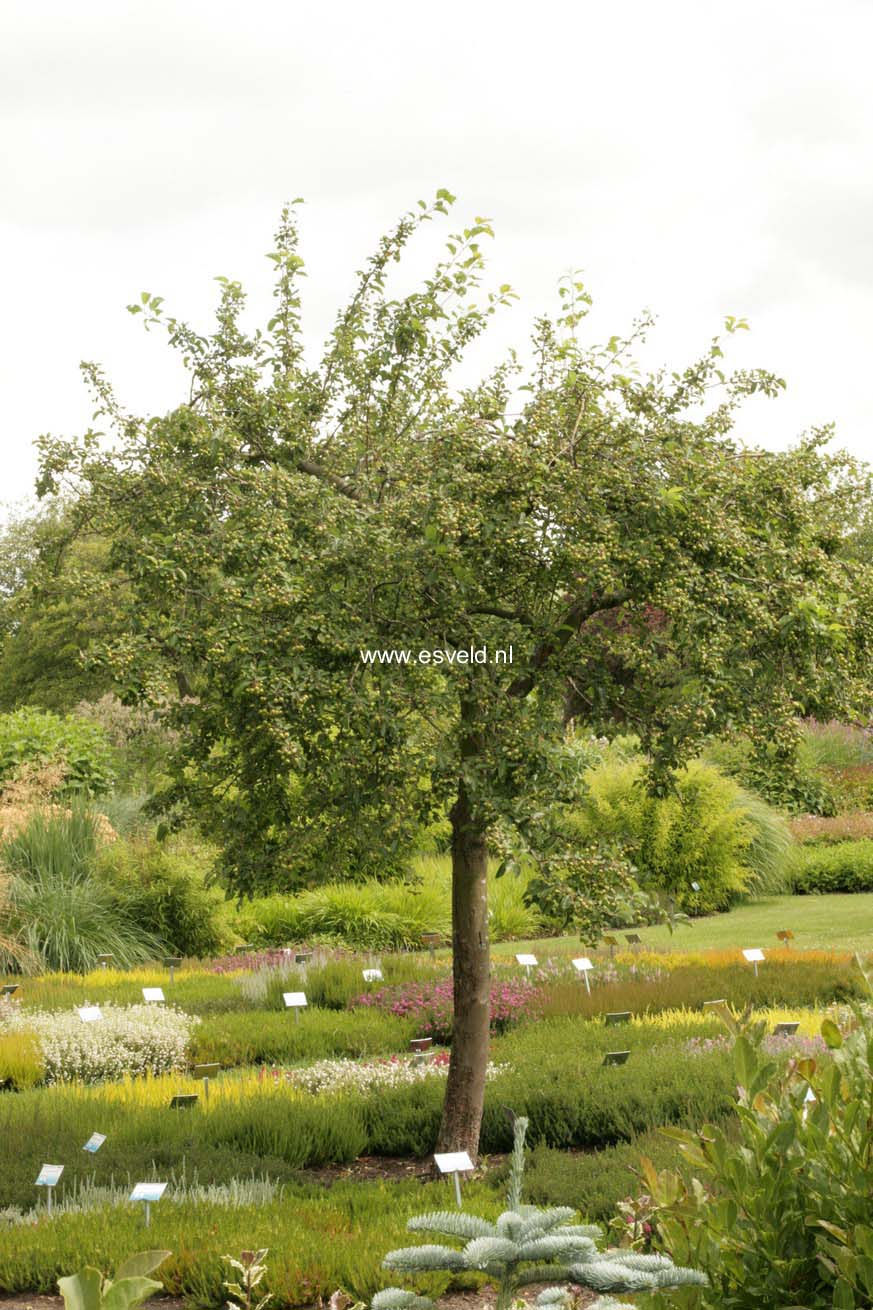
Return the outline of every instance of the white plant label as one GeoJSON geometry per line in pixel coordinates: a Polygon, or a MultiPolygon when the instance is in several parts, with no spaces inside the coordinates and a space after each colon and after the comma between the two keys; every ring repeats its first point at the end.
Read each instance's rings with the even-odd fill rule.
{"type": "Polygon", "coordinates": [[[44,1164],[35,1183],[36,1186],[54,1187],[58,1182],[64,1169],[63,1165],[44,1164]]]}
{"type": "Polygon", "coordinates": [[[165,996],[162,988],[158,987],[142,988],[142,994],[145,1002],[150,1003],[160,1003],[165,1001],[165,996]]]}
{"type": "Polygon", "coordinates": [[[437,1154],[433,1157],[440,1173],[451,1173],[472,1170],[474,1166],[467,1151],[437,1154]]]}
{"type": "Polygon", "coordinates": [[[575,969],[580,972],[584,972],[593,969],[592,961],[586,957],[580,957],[582,958],[573,959],[572,963],[575,969]]]}
{"type": "Polygon", "coordinates": [[[102,1014],[99,1006],[87,1006],[78,1008],[78,1013],[81,1021],[85,1023],[94,1022],[102,1018],[102,1014]]]}
{"type": "Polygon", "coordinates": [[[523,954],[516,954],[516,959],[519,964],[525,967],[532,967],[537,966],[538,962],[537,957],[533,954],[523,954]]]}
{"type": "Polygon", "coordinates": [[[763,962],[765,958],[763,951],[758,948],[751,948],[742,950],[743,957],[749,962],[763,962]]]}
{"type": "Polygon", "coordinates": [[[301,992],[288,992],[283,994],[283,997],[286,1008],[307,1007],[307,1001],[305,993],[301,992]]]}
{"type": "Polygon", "coordinates": [[[134,1187],[129,1198],[130,1201],[139,1201],[152,1202],[160,1200],[167,1186],[166,1182],[149,1183],[137,1183],[134,1187]]]}
{"type": "Polygon", "coordinates": [[[105,1135],[95,1132],[84,1145],[83,1150],[87,1151],[93,1154],[98,1151],[106,1139],[105,1135]]]}

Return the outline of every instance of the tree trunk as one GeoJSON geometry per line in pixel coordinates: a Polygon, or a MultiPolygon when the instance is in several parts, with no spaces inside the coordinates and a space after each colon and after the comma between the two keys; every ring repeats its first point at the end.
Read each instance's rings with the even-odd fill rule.
{"type": "Polygon", "coordinates": [[[475,1163],[478,1151],[488,1056],[490,1013],[490,968],[487,899],[487,848],[484,827],[472,812],[467,790],[462,778],[451,814],[453,970],[454,1017],[450,1065],[437,1149],[441,1151],[466,1150],[475,1163]]]}

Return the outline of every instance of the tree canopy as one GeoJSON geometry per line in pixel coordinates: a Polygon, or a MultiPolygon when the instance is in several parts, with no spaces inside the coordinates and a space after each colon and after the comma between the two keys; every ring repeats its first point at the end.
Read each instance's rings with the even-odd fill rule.
{"type": "MultiPolygon", "coordinates": [[[[124,413],[98,368],[85,366],[112,440],[96,429],[75,440],[42,439],[42,491],[72,488],[83,526],[109,540],[111,571],[127,580],[132,622],[105,655],[128,698],[147,698],[169,664],[184,695],[177,711],[183,742],[167,804],[184,805],[222,845],[228,882],[238,892],[295,885],[360,860],[375,867],[400,860],[414,823],[448,809],[452,820],[455,1035],[441,1138],[445,1145],[477,1149],[488,1031],[487,842],[497,824],[515,830],[526,849],[550,851],[548,811],[563,795],[559,748],[568,714],[599,726],[630,723],[653,758],[648,785],[658,789],[707,734],[742,727],[790,759],[797,714],[848,715],[870,700],[864,651],[871,639],[870,566],[843,550],[869,496],[864,472],[815,433],[784,454],[745,449],[730,437],[737,409],[747,395],[779,393],[781,381],[767,371],[725,371],[720,339],[681,372],[641,375],[632,358],[647,321],[599,346],[579,341],[589,298],[578,280],[566,281],[559,317],[536,322],[529,366],[512,356],[473,387],[453,384],[455,365],[512,292],[483,289],[485,219],[449,237],[447,255],[418,289],[394,295],[389,274],[419,225],[447,212],[453,198],[445,192],[405,217],[368,262],[317,363],[306,362],[300,326],[300,260],[293,206],[285,210],[276,239],[276,312],[264,331],[245,332],[240,284],[222,278],[216,329],[205,336],[165,313],[162,298],[145,293],[133,309],[151,327],[163,325],[191,371],[191,394],[169,413],[140,417],[124,413]],[[408,651],[407,662],[381,662],[375,652],[408,651]]],[[[606,864],[597,894],[611,894],[606,864]]]]}

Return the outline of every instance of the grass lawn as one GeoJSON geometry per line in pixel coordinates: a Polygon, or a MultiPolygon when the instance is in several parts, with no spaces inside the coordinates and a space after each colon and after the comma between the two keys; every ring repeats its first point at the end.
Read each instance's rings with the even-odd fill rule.
{"type": "MultiPolygon", "coordinates": [[[[679,927],[672,936],[665,926],[645,927],[637,930],[645,946],[663,950],[740,949],[747,947],[777,947],[776,931],[790,929],[796,935],[791,947],[799,949],[834,949],[844,951],[873,951],[873,893],[813,896],[778,896],[745,904],[728,913],[695,919],[691,928],[679,927]]],[[[494,956],[505,956],[529,950],[545,957],[581,952],[577,937],[566,937],[494,944],[494,956]]],[[[624,944],[623,932],[617,930],[614,935],[624,944]]]]}

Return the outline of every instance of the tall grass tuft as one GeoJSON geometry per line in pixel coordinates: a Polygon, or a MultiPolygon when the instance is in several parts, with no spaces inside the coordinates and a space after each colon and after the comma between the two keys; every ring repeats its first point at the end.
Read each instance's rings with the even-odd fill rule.
{"type": "Polygon", "coordinates": [[[112,953],[118,966],[125,967],[151,959],[160,950],[158,941],[117,908],[110,892],[94,878],[93,871],[98,842],[97,822],[84,807],[77,805],[67,812],[34,813],[24,828],[0,846],[0,863],[9,874],[8,901],[2,920],[3,933],[13,939],[22,953],[18,967],[27,972],[50,970],[81,973],[96,967],[100,953],[112,953]]]}
{"type": "Polygon", "coordinates": [[[735,802],[741,821],[748,825],[752,833],[751,840],[744,853],[743,862],[752,875],[748,883],[748,892],[755,897],[777,895],[791,891],[791,857],[795,842],[789,823],[780,813],[754,793],[742,790],[735,802]]]}

